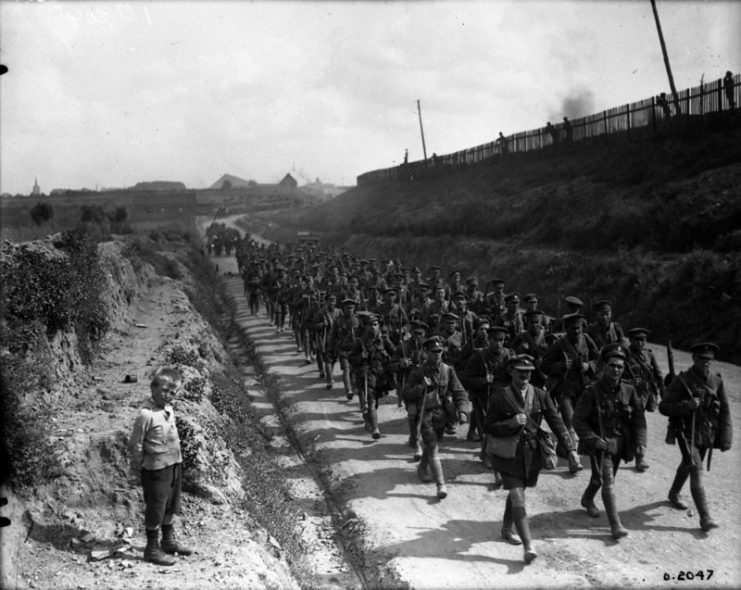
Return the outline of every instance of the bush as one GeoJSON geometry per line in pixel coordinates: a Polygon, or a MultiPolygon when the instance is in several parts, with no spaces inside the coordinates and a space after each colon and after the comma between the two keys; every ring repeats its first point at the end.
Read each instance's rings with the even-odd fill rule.
{"type": "Polygon", "coordinates": [[[54,216],[54,212],[52,206],[49,204],[40,202],[30,209],[30,217],[34,224],[41,225],[51,220],[54,216]]]}
{"type": "Polygon", "coordinates": [[[199,370],[203,368],[204,363],[196,351],[187,349],[183,346],[177,345],[170,350],[166,356],[166,363],[173,365],[177,364],[189,366],[199,370]]]}
{"type": "Polygon", "coordinates": [[[4,419],[0,421],[3,456],[1,466],[3,474],[16,484],[31,486],[40,485],[62,474],[62,469],[54,456],[53,446],[50,436],[50,427],[54,413],[51,408],[37,400],[34,404],[23,404],[21,393],[27,391],[37,379],[39,368],[30,366],[18,355],[3,358],[3,370],[0,374],[0,411],[4,419]]]}

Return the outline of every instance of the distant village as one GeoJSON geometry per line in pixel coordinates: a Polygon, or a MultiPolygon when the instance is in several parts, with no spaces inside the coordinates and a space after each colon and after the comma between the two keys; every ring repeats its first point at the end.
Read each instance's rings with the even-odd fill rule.
{"type": "MultiPolygon", "coordinates": [[[[78,189],[62,188],[55,188],[47,193],[43,192],[36,177],[31,191],[27,194],[19,194],[1,193],[0,198],[5,199],[31,197],[54,197],[74,194],[97,193],[113,193],[133,191],[144,192],[153,191],[186,192],[210,192],[216,190],[225,191],[236,190],[244,195],[273,195],[287,191],[295,191],[306,195],[317,201],[323,201],[331,199],[348,190],[351,186],[339,186],[329,183],[324,183],[318,178],[299,187],[297,180],[288,172],[281,181],[276,184],[259,183],[254,179],[247,180],[231,174],[224,174],[215,182],[206,189],[188,189],[184,183],[175,181],[156,181],[140,182],[131,187],[123,188],[102,188],[98,189],[82,188],[78,189]]],[[[224,193],[221,196],[226,198],[228,194],[224,193]]]]}
{"type": "Polygon", "coordinates": [[[27,221],[29,208],[38,203],[47,203],[53,207],[57,220],[64,215],[74,217],[85,207],[96,206],[108,213],[119,208],[125,208],[128,220],[132,222],[161,219],[185,215],[245,213],[298,207],[317,203],[332,199],[350,188],[324,183],[317,179],[300,187],[292,175],[288,172],[277,184],[265,184],[228,174],[223,175],[206,189],[189,189],[182,182],[162,181],[140,182],[130,188],[82,189],[53,189],[47,194],[43,192],[37,178],[29,195],[0,194],[0,204],[3,210],[3,226],[13,225],[27,221]]]}

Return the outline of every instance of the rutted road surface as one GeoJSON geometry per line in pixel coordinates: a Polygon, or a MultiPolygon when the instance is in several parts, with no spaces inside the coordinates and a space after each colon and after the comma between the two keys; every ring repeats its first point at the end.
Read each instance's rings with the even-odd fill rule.
{"type": "MultiPolygon", "coordinates": [[[[299,442],[304,449],[313,451],[331,473],[331,489],[342,489],[347,503],[365,525],[366,545],[378,559],[371,566],[390,569],[413,588],[480,588],[671,587],[741,588],[741,459],[739,431],[741,424],[741,367],[720,363],[714,367],[723,374],[732,402],[735,444],[729,452],[714,454],[711,474],[706,474],[706,489],[712,514],[722,527],[707,534],[700,531],[698,517],[673,509],[665,500],[680,456],[677,448],[665,444],[666,418],[657,413],[649,414],[648,472],[639,473],[630,465],[622,464],[615,483],[620,516],[630,535],[618,542],[612,539],[599,495],[596,501],[603,514],[598,520],[589,518],[578,502],[589,478],[588,460],[582,459],[586,469],[572,477],[564,462],[553,472],[542,471],[537,488],[527,490],[527,507],[538,559],[525,567],[521,547],[506,544],[499,536],[506,491],[490,489],[493,478],[475,456],[476,444],[465,441],[465,427],[459,427],[457,436],[446,436],[440,451],[450,494],[442,502],[435,497],[435,485],[419,483],[407,441],[406,418],[393,393],[382,401],[378,417],[383,438],[375,442],[364,429],[356,400],[346,401],[336,366],[334,390],[327,390],[314,365],[306,365],[302,354],[297,354],[291,333],[277,334],[262,311],[257,317],[240,314],[238,320],[268,371],[277,377],[281,397],[291,404],[299,442]],[[677,580],[692,575],[693,581],[677,580]]],[[[224,273],[237,273],[235,259],[215,258],[224,273]]],[[[241,279],[227,279],[236,300],[243,298],[241,279]]],[[[689,355],[675,350],[677,371],[690,365],[689,355]]],[[[653,347],[661,363],[666,358],[662,350],[653,347]]],[[[689,497],[689,482],[682,493],[689,497]]]]}

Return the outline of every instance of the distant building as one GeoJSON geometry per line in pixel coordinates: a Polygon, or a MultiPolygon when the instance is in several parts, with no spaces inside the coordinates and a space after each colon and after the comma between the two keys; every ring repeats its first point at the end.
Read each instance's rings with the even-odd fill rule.
{"type": "Polygon", "coordinates": [[[316,178],[315,182],[308,183],[300,187],[301,191],[319,201],[323,201],[331,199],[347,191],[350,187],[338,186],[328,183],[322,183],[319,178],[316,178]]]}
{"type": "Polygon", "coordinates": [[[290,173],[287,173],[283,179],[278,184],[284,187],[289,187],[295,190],[298,186],[297,182],[290,173]]]}
{"type": "Polygon", "coordinates": [[[36,177],[32,191],[31,196],[39,196],[41,195],[41,191],[38,182],[37,177],[36,177]]]}
{"type": "Polygon", "coordinates": [[[140,191],[181,191],[186,190],[185,184],[181,182],[163,181],[153,181],[149,182],[139,182],[129,190],[140,191]]]}
{"type": "Polygon", "coordinates": [[[213,184],[208,189],[222,189],[243,188],[247,188],[255,186],[258,184],[255,180],[246,180],[236,176],[228,174],[224,174],[213,184]]]}

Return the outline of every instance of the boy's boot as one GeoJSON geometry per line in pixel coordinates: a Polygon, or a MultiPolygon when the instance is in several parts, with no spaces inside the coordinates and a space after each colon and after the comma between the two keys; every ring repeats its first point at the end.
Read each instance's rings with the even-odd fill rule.
{"type": "Polygon", "coordinates": [[[147,544],[144,550],[144,560],[158,565],[169,566],[173,565],[177,562],[177,558],[167,555],[160,546],[159,541],[159,529],[146,529],[147,540],[147,544]]]}
{"type": "Polygon", "coordinates": [[[162,524],[162,536],[161,547],[164,552],[168,554],[178,553],[179,555],[188,556],[193,553],[193,549],[183,545],[178,542],[174,532],[173,525],[168,523],[168,525],[162,524]]]}

